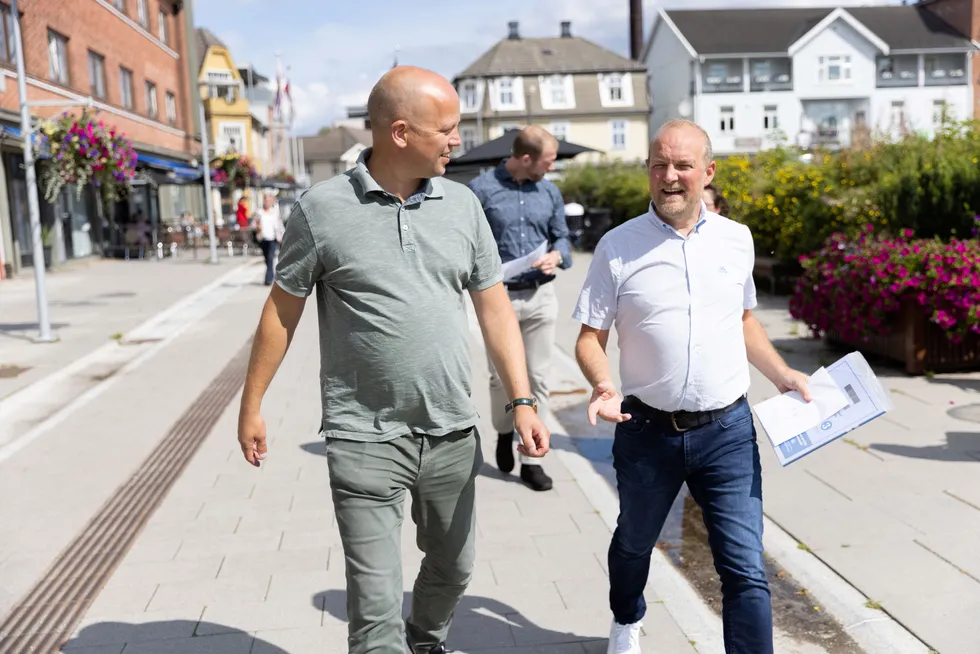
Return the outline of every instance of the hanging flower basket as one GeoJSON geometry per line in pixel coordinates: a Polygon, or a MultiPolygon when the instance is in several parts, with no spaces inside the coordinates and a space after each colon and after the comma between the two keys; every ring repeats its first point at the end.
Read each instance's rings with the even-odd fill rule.
{"type": "Polygon", "coordinates": [[[254,186],[258,180],[258,174],[248,156],[233,152],[217,156],[211,162],[211,171],[212,181],[217,184],[225,184],[239,187],[254,186]]]}
{"type": "Polygon", "coordinates": [[[284,169],[280,169],[270,178],[279,182],[283,182],[289,184],[295,184],[295,177],[284,169]]]}
{"type": "Polygon", "coordinates": [[[43,173],[42,180],[46,202],[55,203],[63,186],[71,184],[75,186],[78,198],[86,186],[92,185],[100,189],[104,197],[110,201],[119,200],[127,194],[136,173],[135,168],[137,156],[131,142],[113,128],[107,126],[101,121],[93,121],[85,111],[79,117],[66,113],[42,122],[36,147],[38,156],[49,160],[43,173]]]}

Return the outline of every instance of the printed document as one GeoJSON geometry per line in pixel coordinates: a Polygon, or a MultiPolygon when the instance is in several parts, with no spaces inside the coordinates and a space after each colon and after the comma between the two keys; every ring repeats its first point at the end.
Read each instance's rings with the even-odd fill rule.
{"type": "Polygon", "coordinates": [[[530,253],[519,258],[503,263],[501,267],[504,281],[509,281],[533,269],[531,265],[547,253],[548,241],[545,240],[534,250],[530,253]]]}
{"type": "Polygon", "coordinates": [[[805,402],[798,391],[791,391],[764,401],[754,407],[756,413],[774,446],[779,445],[797,435],[819,425],[825,420],[848,405],[848,400],[825,368],[822,367],[809,377],[809,387],[812,398],[811,402],[805,402]]]}
{"type": "Polygon", "coordinates": [[[774,438],[763,423],[781,465],[785,466],[803,457],[893,409],[894,405],[888,393],[883,387],[864,357],[858,352],[852,352],[829,366],[826,371],[847,400],[846,405],[815,425],[806,428],[788,439],[774,438]]]}

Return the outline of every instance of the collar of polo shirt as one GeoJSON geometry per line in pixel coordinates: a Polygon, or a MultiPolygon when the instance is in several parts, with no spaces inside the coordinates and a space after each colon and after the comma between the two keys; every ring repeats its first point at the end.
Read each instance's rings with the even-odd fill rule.
{"type": "MultiPolygon", "coordinates": [[[[373,148],[365,148],[358,157],[356,165],[351,174],[352,179],[360,186],[361,193],[364,197],[375,192],[390,197],[394,197],[382,188],[371,175],[367,167],[367,163],[373,148]]],[[[420,202],[424,199],[444,198],[444,190],[440,178],[425,179],[418,190],[405,200],[405,204],[412,204],[420,202]]]]}

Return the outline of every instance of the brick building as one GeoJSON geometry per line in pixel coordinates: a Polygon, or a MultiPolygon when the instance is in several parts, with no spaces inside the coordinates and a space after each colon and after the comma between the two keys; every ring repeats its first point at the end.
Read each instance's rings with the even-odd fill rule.
{"type": "MultiPolygon", "coordinates": [[[[133,143],[139,155],[140,177],[128,199],[107,210],[103,221],[98,217],[93,193],[87,191],[80,200],[67,189],[53,206],[45,202],[40,188],[41,222],[49,229],[52,262],[101,252],[108,254],[133,235],[127,233],[141,217],[155,232],[160,223],[173,221],[184,210],[203,217],[200,175],[192,167],[200,156],[195,96],[191,91],[195,58],[191,0],[18,0],[29,101],[70,102],[92,98],[97,118],[125,134],[133,143]]],[[[8,270],[32,264],[19,112],[19,96],[10,0],[0,0],[0,144],[4,171],[0,178],[0,220],[8,270]]],[[[67,111],[80,114],[82,107],[55,106],[31,108],[34,116],[45,118],[67,111]]],[[[155,233],[147,233],[148,240],[154,240],[155,233]]]]}

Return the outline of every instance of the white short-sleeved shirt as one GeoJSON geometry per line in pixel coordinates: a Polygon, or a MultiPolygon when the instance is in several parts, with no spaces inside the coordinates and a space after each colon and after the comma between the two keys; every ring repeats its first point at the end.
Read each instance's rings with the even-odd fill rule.
{"type": "Polygon", "coordinates": [[[619,338],[622,395],[634,395],[650,406],[667,411],[701,411],[725,407],[747,392],[750,381],[743,329],[743,311],[756,307],[756,291],[752,276],[754,264],[754,244],[749,228],[712,212],[707,212],[703,204],[701,218],[687,239],[656,216],[654,209],[611,230],[599,242],[572,318],[596,329],[607,330],[615,325],[619,338]]]}

